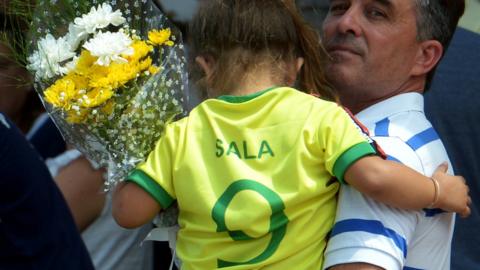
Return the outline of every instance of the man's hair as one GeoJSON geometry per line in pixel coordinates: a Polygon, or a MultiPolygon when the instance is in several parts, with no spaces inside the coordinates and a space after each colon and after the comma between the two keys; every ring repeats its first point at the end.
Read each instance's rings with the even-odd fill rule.
{"type": "MultiPolygon", "coordinates": [[[[444,48],[443,55],[448,47],[452,38],[460,18],[463,14],[465,9],[465,0],[414,0],[417,6],[417,38],[419,41],[430,40],[436,40],[440,42],[444,48]]],[[[436,69],[434,67],[427,76],[426,89],[428,89],[436,69]]]]}

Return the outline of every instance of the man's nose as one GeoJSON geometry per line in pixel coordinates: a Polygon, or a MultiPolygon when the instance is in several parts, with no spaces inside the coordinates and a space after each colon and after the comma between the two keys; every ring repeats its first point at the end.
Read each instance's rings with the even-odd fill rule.
{"type": "Polygon", "coordinates": [[[348,34],[346,33],[352,34],[355,36],[359,36],[361,33],[361,22],[360,13],[357,9],[353,8],[347,10],[342,16],[338,18],[338,23],[337,27],[339,31],[343,34],[348,34]]]}

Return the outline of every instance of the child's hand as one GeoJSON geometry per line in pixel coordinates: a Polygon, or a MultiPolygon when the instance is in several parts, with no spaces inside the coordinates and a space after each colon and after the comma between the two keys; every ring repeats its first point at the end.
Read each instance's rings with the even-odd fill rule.
{"type": "Polygon", "coordinates": [[[446,172],[448,168],[448,164],[444,162],[436,169],[432,177],[438,182],[438,187],[437,194],[438,198],[437,202],[431,206],[435,208],[440,208],[446,211],[458,213],[462,218],[468,217],[471,211],[469,206],[471,202],[471,198],[468,194],[470,190],[466,184],[465,179],[461,176],[456,176],[448,175],[446,172]]]}

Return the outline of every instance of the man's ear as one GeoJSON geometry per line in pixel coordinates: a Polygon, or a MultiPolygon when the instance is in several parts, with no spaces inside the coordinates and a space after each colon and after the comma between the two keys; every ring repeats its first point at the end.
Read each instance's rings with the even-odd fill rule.
{"type": "Polygon", "coordinates": [[[197,56],[195,59],[195,61],[200,67],[204,72],[207,79],[208,81],[213,73],[214,64],[214,60],[213,57],[206,55],[200,55],[202,56],[197,56]]]}
{"type": "Polygon", "coordinates": [[[443,54],[443,48],[442,44],[438,41],[434,40],[428,40],[420,43],[420,44],[415,60],[415,64],[412,70],[412,75],[419,76],[426,74],[432,70],[436,66],[440,60],[443,54]]]}

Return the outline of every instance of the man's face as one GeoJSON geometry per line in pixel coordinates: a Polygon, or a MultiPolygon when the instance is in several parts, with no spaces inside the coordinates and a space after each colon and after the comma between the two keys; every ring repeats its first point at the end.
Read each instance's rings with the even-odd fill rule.
{"type": "Polygon", "coordinates": [[[323,42],[332,59],[327,67],[327,76],[340,93],[343,102],[354,111],[356,107],[364,107],[399,93],[422,89],[408,89],[411,85],[411,72],[416,56],[419,52],[419,43],[416,39],[416,13],[414,0],[331,0],[329,12],[323,24],[323,42]]]}

